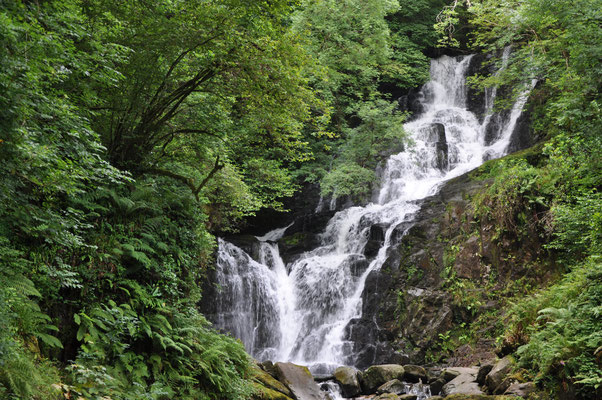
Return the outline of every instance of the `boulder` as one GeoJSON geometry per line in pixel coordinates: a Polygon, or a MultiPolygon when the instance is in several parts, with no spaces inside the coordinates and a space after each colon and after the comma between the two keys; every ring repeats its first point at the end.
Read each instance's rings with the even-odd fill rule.
{"type": "Polygon", "coordinates": [[[524,383],[515,383],[510,385],[504,393],[504,395],[510,395],[522,397],[526,398],[528,395],[536,390],[536,385],[532,382],[528,382],[524,383]]]}
{"type": "Polygon", "coordinates": [[[372,399],[375,400],[398,400],[400,399],[398,395],[391,393],[386,393],[377,396],[372,399]]]}
{"type": "Polygon", "coordinates": [[[417,400],[418,396],[414,394],[406,394],[398,396],[399,400],[417,400]]]}
{"type": "Polygon", "coordinates": [[[369,367],[361,376],[361,386],[364,393],[371,394],[375,392],[378,387],[389,381],[396,379],[403,380],[405,370],[403,366],[395,364],[385,364],[383,365],[377,365],[369,367]]]}
{"type": "Polygon", "coordinates": [[[415,383],[419,382],[426,383],[428,382],[428,378],[426,370],[422,367],[415,365],[404,365],[404,380],[410,382],[415,383]]]}
{"type": "Polygon", "coordinates": [[[260,383],[254,382],[253,385],[255,389],[254,393],[251,398],[253,400],[293,400],[292,398],[287,396],[280,392],[264,386],[260,383]]]}
{"type": "Polygon", "coordinates": [[[496,396],[488,395],[468,394],[453,394],[444,398],[447,400],[516,400],[516,397],[508,396],[496,396]]]}
{"type": "Polygon", "coordinates": [[[273,377],[276,377],[276,371],[273,362],[268,360],[260,363],[258,365],[261,369],[269,374],[273,377]]]}
{"type": "Polygon", "coordinates": [[[261,369],[257,368],[253,368],[254,380],[261,384],[263,386],[270,389],[281,393],[289,397],[293,397],[292,392],[282,383],[276,379],[267,372],[261,369]]]}
{"type": "Polygon", "coordinates": [[[430,383],[430,387],[431,393],[436,395],[440,393],[443,387],[447,382],[442,378],[440,377],[430,383]]]}
{"type": "Polygon", "coordinates": [[[490,373],[494,366],[494,361],[490,361],[483,363],[480,367],[477,376],[477,381],[480,385],[484,385],[485,383],[486,376],[490,373]]]}
{"type": "Polygon", "coordinates": [[[507,356],[497,362],[490,372],[487,375],[485,379],[485,384],[490,392],[496,391],[496,389],[502,382],[506,376],[511,370],[513,361],[509,356],[507,356]]]}
{"type": "Polygon", "coordinates": [[[315,382],[311,373],[307,367],[301,366],[291,363],[285,363],[279,362],[274,365],[277,373],[278,379],[288,387],[296,400],[324,400],[325,397],[323,393],[315,382]]]}
{"type": "Polygon", "coordinates": [[[504,394],[506,391],[513,384],[518,382],[514,379],[509,377],[507,377],[492,391],[494,392],[490,394],[499,395],[504,394]]]}
{"type": "Polygon", "coordinates": [[[453,369],[461,373],[449,382],[444,385],[441,391],[441,395],[447,396],[453,394],[467,394],[482,395],[485,393],[480,390],[478,383],[476,381],[478,370],[475,368],[455,368],[453,369]]]}
{"type": "Polygon", "coordinates": [[[439,377],[445,381],[445,383],[446,383],[452,380],[461,374],[460,370],[458,369],[446,369],[442,371],[439,377]]]}
{"type": "Polygon", "coordinates": [[[336,369],[334,373],[334,378],[341,388],[342,394],[345,397],[353,397],[361,393],[360,378],[359,380],[360,372],[356,369],[351,367],[347,367],[343,366],[336,369]]]}
{"type": "Polygon", "coordinates": [[[405,392],[405,386],[400,380],[396,379],[394,379],[378,387],[376,391],[377,394],[389,393],[393,393],[399,395],[404,394],[405,392]]]}

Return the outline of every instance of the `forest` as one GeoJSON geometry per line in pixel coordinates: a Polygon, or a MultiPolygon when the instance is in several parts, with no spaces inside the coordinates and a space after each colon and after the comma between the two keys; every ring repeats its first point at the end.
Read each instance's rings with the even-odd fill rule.
{"type": "MultiPolygon", "coordinates": [[[[530,130],[537,141],[529,150],[486,163],[478,172],[488,184],[473,200],[475,218],[490,222],[501,244],[505,237],[539,237],[540,251],[526,268],[532,280],[521,280],[510,290],[496,286],[499,296],[509,297],[503,312],[459,322],[429,354],[429,362],[442,363],[459,347],[479,338],[478,324],[495,324],[496,346],[509,348],[522,377],[537,384],[536,399],[594,399],[602,393],[602,79],[602,0],[0,0],[0,391],[0,398],[10,400],[269,399],[254,377],[256,365],[240,341],[215,329],[201,311],[205,282],[215,268],[218,238],[247,231],[265,215],[287,215],[304,188],[317,187],[323,198],[345,198],[356,204],[366,204],[380,183],[376,168],[392,155],[414,145],[403,125],[412,118],[412,111],[400,106],[399,98],[415,92],[429,80],[431,58],[489,53],[491,66],[500,63],[501,52],[510,45],[512,53],[498,74],[477,74],[467,79],[475,92],[505,85],[494,108],[508,110],[530,81],[538,81],[529,95],[530,130]]],[[[446,286],[453,295],[464,289],[457,277],[446,286]]]]}

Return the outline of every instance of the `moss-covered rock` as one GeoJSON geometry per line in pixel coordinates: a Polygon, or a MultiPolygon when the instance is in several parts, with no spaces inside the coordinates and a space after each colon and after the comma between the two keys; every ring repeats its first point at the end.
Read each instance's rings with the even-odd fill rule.
{"type": "Polygon", "coordinates": [[[265,371],[257,367],[254,367],[252,372],[254,380],[262,386],[271,390],[279,392],[289,397],[293,397],[292,392],[282,383],[265,371]]]}
{"type": "Polygon", "coordinates": [[[255,391],[252,397],[252,400],[294,400],[293,398],[289,397],[278,391],[272,389],[261,384],[255,381],[253,384],[255,391]]]}
{"type": "Polygon", "coordinates": [[[336,369],[334,373],[334,377],[337,382],[340,386],[344,397],[353,397],[361,393],[360,378],[361,373],[356,368],[343,366],[336,369]]]}
{"type": "Polygon", "coordinates": [[[365,394],[371,394],[376,392],[377,388],[385,383],[396,379],[403,380],[405,370],[403,366],[395,364],[386,364],[382,365],[377,365],[369,367],[361,376],[361,383],[362,389],[365,394]]]}

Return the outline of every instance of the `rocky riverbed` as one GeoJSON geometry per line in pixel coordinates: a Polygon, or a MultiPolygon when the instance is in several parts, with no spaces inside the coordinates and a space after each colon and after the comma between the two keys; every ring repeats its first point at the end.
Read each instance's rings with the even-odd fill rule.
{"type": "Polygon", "coordinates": [[[367,400],[424,400],[428,399],[469,400],[497,400],[525,398],[536,391],[535,383],[522,381],[520,375],[514,372],[513,360],[509,357],[491,360],[474,367],[424,367],[416,365],[384,364],[371,366],[363,370],[345,366],[338,367],[331,376],[313,376],[307,367],[289,363],[273,363],[269,361],[255,364],[253,371],[257,392],[254,398],[258,400],[335,400],[344,399],[367,400]]]}

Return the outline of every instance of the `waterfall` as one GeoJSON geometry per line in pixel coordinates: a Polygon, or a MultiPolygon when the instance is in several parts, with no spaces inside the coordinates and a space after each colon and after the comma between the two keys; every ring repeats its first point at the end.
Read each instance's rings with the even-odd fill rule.
{"type": "MultiPolygon", "coordinates": [[[[520,96],[508,116],[498,118],[498,131],[490,144],[486,139],[486,131],[491,129],[491,114],[484,118],[482,123],[467,107],[466,73],[472,56],[458,57],[445,56],[431,61],[431,80],[421,88],[421,101],[425,112],[404,126],[413,143],[406,150],[389,158],[383,173],[377,201],[362,207],[351,207],[335,213],[321,234],[319,245],[286,265],[280,256],[277,241],[282,238],[288,227],[279,229],[257,238],[258,245],[254,257],[230,243],[219,239],[216,281],[221,288],[217,300],[217,311],[212,319],[217,327],[230,332],[242,340],[250,354],[259,360],[290,361],[309,366],[316,373],[331,372],[336,366],[353,364],[352,343],[346,336],[346,328],[351,320],[361,317],[363,293],[368,275],[384,264],[388,248],[399,243],[400,235],[420,209],[420,201],[436,192],[445,181],[478,167],[487,159],[504,155],[518,118],[527,98],[527,91],[520,96]],[[384,240],[376,255],[369,257],[364,254],[373,225],[383,228],[384,240]]],[[[491,113],[496,94],[496,89],[490,89],[485,94],[487,112],[491,113]]],[[[507,62],[509,50],[504,52],[502,66],[507,62]]],[[[322,199],[319,208],[327,206],[322,199]]]]}

